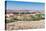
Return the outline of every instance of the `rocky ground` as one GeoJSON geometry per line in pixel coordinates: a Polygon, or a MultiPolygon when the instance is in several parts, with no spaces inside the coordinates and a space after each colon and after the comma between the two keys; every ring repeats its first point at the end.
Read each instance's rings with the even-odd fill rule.
{"type": "Polygon", "coordinates": [[[45,27],[44,24],[45,26],[44,20],[39,20],[41,21],[20,21],[9,23],[6,24],[6,29],[9,30],[13,30],[24,29],[35,29],[44,28],[45,27]]]}

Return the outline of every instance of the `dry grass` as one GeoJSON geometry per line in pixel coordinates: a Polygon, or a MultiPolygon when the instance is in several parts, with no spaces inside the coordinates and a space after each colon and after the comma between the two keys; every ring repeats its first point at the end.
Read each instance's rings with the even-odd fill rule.
{"type": "Polygon", "coordinates": [[[9,23],[6,24],[6,28],[7,30],[11,30],[22,29],[38,29],[36,28],[40,29],[38,28],[44,28],[45,27],[44,24],[44,20],[39,20],[41,21],[20,21],[9,23]]]}

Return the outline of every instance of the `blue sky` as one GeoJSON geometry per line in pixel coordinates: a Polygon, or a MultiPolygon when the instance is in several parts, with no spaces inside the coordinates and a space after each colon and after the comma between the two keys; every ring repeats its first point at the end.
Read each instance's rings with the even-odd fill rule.
{"type": "Polygon", "coordinates": [[[18,9],[29,10],[44,10],[44,3],[34,2],[27,2],[15,1],[7,1],[7,9],[14,10],[18,9]]]}

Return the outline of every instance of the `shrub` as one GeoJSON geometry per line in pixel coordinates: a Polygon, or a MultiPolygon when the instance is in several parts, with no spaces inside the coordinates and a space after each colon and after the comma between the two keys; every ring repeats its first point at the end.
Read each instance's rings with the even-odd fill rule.
{"type": "Polygon", "coordinates": [[[35,21],[43,19],[42,18],[42,14],[37,14],[35,15],[29,16],[23,15],[25,16],[21,15],[23,16],[17,16],[6,18],[6,23],[8,23],[18,21],[35,21]]]}

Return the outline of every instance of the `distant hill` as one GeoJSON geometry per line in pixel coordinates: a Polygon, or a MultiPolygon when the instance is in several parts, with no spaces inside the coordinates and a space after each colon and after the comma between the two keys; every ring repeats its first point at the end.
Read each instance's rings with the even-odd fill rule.
{"type": "Polygon", "coordinates": [[[6,10],[6,13],[10,13],[21,12],[19,13],[24,12],[41,12],[43,14],[46,12],[43,10],[6,10]]]}

